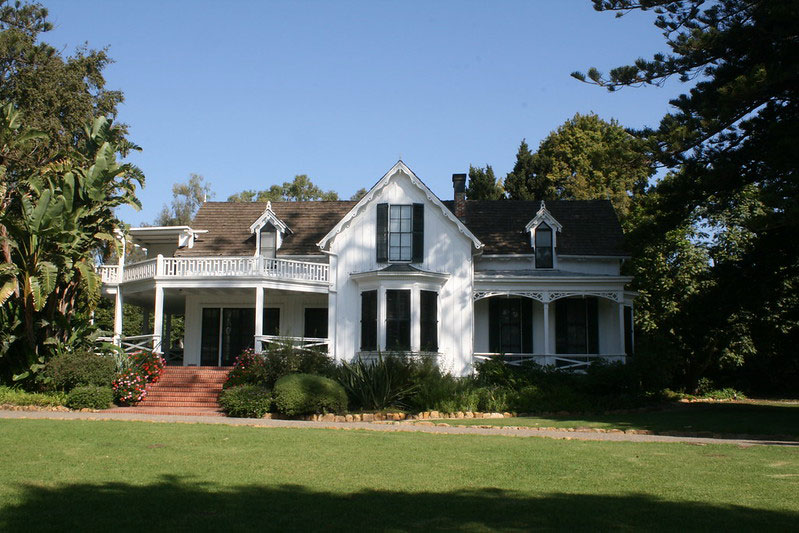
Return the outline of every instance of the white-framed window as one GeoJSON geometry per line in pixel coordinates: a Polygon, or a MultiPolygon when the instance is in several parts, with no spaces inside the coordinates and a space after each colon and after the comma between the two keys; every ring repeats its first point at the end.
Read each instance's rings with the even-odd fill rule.
{"type": "Polygon", "coordinates": [[[272,258],[276,258],[276,231],[271,225],[267,225],[260,231],[260,255],[263,257],[272,258]]]}
{"type": "Polygon", "coordinates": [[[412,205],[390,205],[389,216],[389,261],[411,261],[412,257],[413,231],[413,218],[412,205]]]}
{"type": "Polygon", "coordinates": [[[543,222],[535,229],[535,268],[553,268],[554,264],[553,243],[553,232],[549,225],[543,222]]]}

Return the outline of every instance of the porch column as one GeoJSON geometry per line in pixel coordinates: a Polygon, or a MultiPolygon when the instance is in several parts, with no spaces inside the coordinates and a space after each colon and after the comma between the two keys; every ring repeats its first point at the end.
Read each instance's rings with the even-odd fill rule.
{"type": "Polygon", "coordinates": [[[123,297],[121,285],[118,285],[115,297],[114,318],[114,324],[113,341],[117,346],[121,346],[121,340],[123,328],[123,297]]]}
{"type": "Polygon", "coordinates": [[[146,307],[142,307],[141,311],[142,319],[142,323],[140,329],[140,335],[145,335],[149,333],[150,310],[146,307]]]}
{"type": "Polygon", "coordinates": [[[620,295],[620,300],[618,304],[619,330],[619,348],[618,355],[625,355],[625,338],[624,315],[624,302],[623,295],[620,295]]]}
{"type": "Polygon", "coordinates": [[[336,338],[336,315],[337,293],[332,289],[328,294],[328,356],[337,361],[335,350],[336,338]]]}
{"type": "MultiPolygon", "coordinates": [[[[259,286],[260,287],[256,287],[255,300],[255,336],[257,337],[263,335],[263,330],[264,288],[259,286]]],[[[254,343],[254,348],[256,352],[260,352],[264,349],[261,341],[256,339],[254,343]]]]}
{"type": "Polygon", "coordinates": [[[378,321],[377,328],[377,333],[378,337],[377,342],[378,350],[385,353],[386,347],[386,337],[385,333],[386,327],[385,328],[386,320],[386,311],[385,307],[386,303],[386,288],[381,286],[378,290],[378,295],[377,303],[378,307],[377,312],[378,321]]]}
{"type": "Polygon", "coordinates": [[[171,350],[171,344],[172,322],[172,314],[167,312],[164,327],[164,338],[163,340],[164,352],[167,353],[171,350]]]}
{"type": "Polygon", "coordinates": [[[420,293],[417,285],[413,285],[410,295],[410,318],[411,322],[410,327],[410,348],[412,352],[419,352],[421,343],[420,342],[420,293]]]}
{"type": "Polygon", "coordinates": [[[154,351],[161,353],[163,352],[161,344],[163,329],[163,308],[164,288],[156,284],[155,291],[154,317],[153,340],[154,351]]]}
{"type": "Polygon", "coordinates": [[[549,302],[543,302],[544,322],[544,355],[550,355],[550,347],[549,330],[550,332],[549,323],[549,302]]]}

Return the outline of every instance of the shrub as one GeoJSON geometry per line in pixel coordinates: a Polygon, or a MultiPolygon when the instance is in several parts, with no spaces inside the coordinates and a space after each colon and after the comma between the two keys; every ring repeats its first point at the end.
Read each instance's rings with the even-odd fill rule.
{"type": "Polygon", "coordinates": [[[474,383],[474,379],[470,377],[458,378],[434,368],[433,372],[428,372],[419,379],[419,386],[417,392],[412,396],[411,403],[412,407],[420,411],[435,410],[444,412],[473,411],[477,410],[479,399],[474,383]]]}
{"type": "Polygon", "coordinates": [[[343,387],[331,379],[316,375],[304,374],[292,374],[281,378],[276,382],[274,390],[274,403],[278,412],[291,416],[317,413],[342,412],[347,408],[347,396],[343,387]]]}
{"type": "Polygon", "coordinates": [[[297,373],[315,374],[333,378],[336,369],[335,364],[326,353],[318,350],[299,349],[290,345],[271,346],[265,353],[257,354],[251,349],[247,349],[237,358],[224,386],[226,388],[247,384],[257,384],[271,389],[278,379],[286,375],[297,373]]]}
{"type": "Polygon", "coordinates": [[[220,406],[227,416],[242,418],[262,418],[270,409],[272,402],[272,397],[270,392],[267,388],[257,385],[241,385],[226,389],[220,394],[219,401],[220,406]]]}
{"type": "Polygon", "coordinates": [[[136,369],[130,368],[118,374],[112,385],[115,401],[121,405],[135,405],[141,401],[146,395],[146,390],[147,382],[143,375],[139,373],[136,369]]]}
{"type": "Polygon", "coordinates": [[[511,402],[513,397],[513,393],[512,389],[500,387],[482,387],[477,389],[478,410],[485,412],[503,412],[511,409],[511,402]]]}
{"type": "Polygon", "coordinates": [[[114,393],[110,387],[104,386],[86,385],[77,387],[68,393],[66,400],[66,406],[72,409],[107,409],[111,404],[114,398],[114,393]]]}
{"type": "Polygon", "coordinates": [[[32,406],[51,407],[64,405],[66,402],[66,394],[58,391],[54,392],[34,393],[18,389],[5,386],[0,386],[0,405],[32,406]]]}
{"type": "Polygon", "coordinates": [[[86,385],[107,386],[111,384],[116,372],[116,364],[111,356],[99,355],[85,350],[61,353],[47,363],[41,375],[40,382],[44,389],[49,390],[68,391],[80,385],[86,385]]]}
{"type": "Polygon", "coordinates": [[[416,362],[409,358],[398,355],[380,356],[376,360],[366,361],[360,358],[351,363],[342,362],[338,372],[337,378],[346,391],[347,395],[354,407],[369,410],[380,410],[390,408],[403,408],[408,407],[419,388],[419,376],[423,363],[416,362]]]}

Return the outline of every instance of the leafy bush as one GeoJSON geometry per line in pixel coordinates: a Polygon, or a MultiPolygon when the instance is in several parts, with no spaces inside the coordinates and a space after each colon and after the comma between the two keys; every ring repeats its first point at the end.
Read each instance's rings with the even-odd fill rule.
{"type": "Polygon", "coordinates": [[[226,389],[220,394],[219,403],[223,411],[230,417],[247,418],[262,418],[270,409],[272,402],[272,396],[270,392],[267,388],[257,385],[240,385],[226,389]]]}
{"type": "Polygon", "coordinates": [[[478,403],[478,410],[485,412],[503,412],[511,409],[511,402],[513,398],[513,390],[509,388],[499,387],[481,387],[476,390],[478,403]]]}
{"type": "Polygon", "coordinates": [[[80,350],[72,352],[62,352],[47,363],[39,378],[41,386],[46,390],[68,391],[80,385],[109,386],[114,378],[116,370],[116,365],[112,357],[102,355],[98,355],[86,350],[80,350]]]}
{"type": "Polygon", "coordinates": [[[121,405],[126,405],[130,406],[135,405],[145,398],[146,392],[147,382],[145,378],[137,369],[130,368],[118,374],[112,385],[115,401],[121,405]]]}
{"type": "Polygon", "coordinates": [[[257,354],[251,349],[247,349],[237,358],[225,384],[225,388],[246,384],[256,384],[272,388],[277,380],[286,375],[297,373],[315,374],[330,377],[335,375],[335,364],[327,354],[318,350],[299,349],[290,345],[276,346],[272,345],[265,353],[257,354]]]}
{"type": "Polygon", "coordinates": [[[105,386],[85,385],[76,387],[69,392],[66,399],[66,406],[72,409],[107,409],[111,404],[114,398],[114,393],[110,387],[105,386]]]}
{"type": "Polygon", "coordinates": [[[413,408],[420,411],[435,410],[444,412],[473,411],[478,410],[479,397],[472,378],[468,377],[458,378],[437,369],[426,373],[419,380],[419,386],[410,403],[413,408]]]}
{"type": "Polygon", "coordinates": [[[291,374],[281,378],[276,382],[274,390],[274,403],[278,412],[291,416],[317,413],[342,412],[347,409],[347,394],[342,386],[331,379],[316,375],[306,374],[291,374]]]}
{"type": "Polygon", "coordinates": [[[337,377],[354,407],[367,410],[379,410],[391,408],[403,408],[408,407],[419,388],[420,368],[423,363],[417,362],[410,358],[399,355],[379,355],[376,360],[368,361],[359,358],[351,363],[342,362],[337,377]]]}
{"type": "Polygon", "coordinates": [[[23,390],[0,385],[0,405],[32,406],[51,407],[65,405],[66,401],[66,394],[60,391],[39,393],[28,392],[23,390]]]}

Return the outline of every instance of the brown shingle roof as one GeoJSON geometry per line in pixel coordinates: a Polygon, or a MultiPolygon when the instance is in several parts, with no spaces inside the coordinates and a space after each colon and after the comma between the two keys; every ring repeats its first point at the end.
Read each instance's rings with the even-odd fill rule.
{"type": "MultiPolygon", "coordinates": [[[[628,255],[623,246],[623,235],[620,225],[610,202],[605,200],[588,200],[584,201],[548,201],[545,206],[564,228],[557,238],[558,254],[569,255],[620,256],[628,255]]],[[[201,207],[191,225],[193,229],[209,231],[198,235],[193,248],[177,250],[178,256],[247,256],[255,253],[255,236],[248,231],[250,226],[263,212],[267,205],[260,203],[206,202],[201,207]]],[[[532,252],[528,234],[523,229],[541,207],[539,201],[498,200],[494,201],[467,201],[466,214],[461,221],[485,244],[484,254],[528,254],[532,252]]],[[[351,201],[272,202],[272,210],[293,232],[284,239],[278,255],[317,255],[321,253],[316,245],[357,202],[351,201]]],[[[444,201],[445,206],[453,210],[453,201],[444,201]]]]}
{"type": "MultiPolygon", "coordinates": [[[[255,237],[248,228],[265,210],[267,204],[260,202],[247,203],[225,202],[206,202],[200,208],[190,227],[197,230],[208,230],[208,233],[198,235],[193,248],[185,248],[177,251],[176,256],[246,256],[255,254],[255,237]]],[[[322,255],[316,245],[355,204],[355,201],[312,201],[310,202],[272,202],[272,210],[293,232],[285,237],[277,255],[322,255]]]]}
{"type": "MultiPolygon", "coordinates": [[[[622,230],[611,204],[608,200],[579,200],[575,201],[546,201],[546,207],[552,215],[563,227],[557,238],[557,253],[566,255],[625,256],[622,230]]],[[[540,201],[483,200],[479,201],[467,201],[465,215],[461,220],[485,245],[484,254],[532,254],[529,234],[524,231],[526,224],[534,218],[540,207],[540,201]]],[[[448,201],[444,204],[452,210],[454,202],[448,201]]]]}

